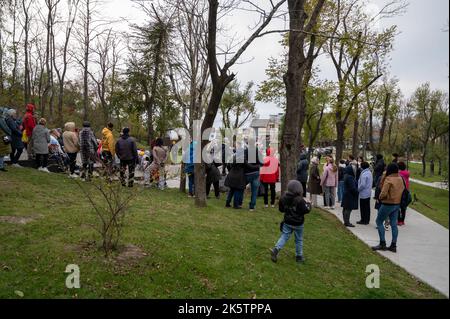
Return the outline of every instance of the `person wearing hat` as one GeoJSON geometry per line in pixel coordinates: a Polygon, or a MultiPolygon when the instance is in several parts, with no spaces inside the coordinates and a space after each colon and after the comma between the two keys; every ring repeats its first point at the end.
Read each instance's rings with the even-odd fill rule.
{"type": "Polygon", "coordinates": [[[295,236],[296,256],[297,263],[304,263],[303,246],[303,237],[305,217],[303,217],[311,211],[311,204],[304,199],[303,194],[303,188],[301,183],[296,180],[291,180],[288,184],[286,193],[281,198],[279,204],[279,211],[284,213],[284,219],[280,226],[280,229],[282,233],[276,245],[271,251],[271,260],[276,263],[279,252],[283,249],[293,232],[295,236]]]}
{"type": "Polygon", "coordinates": [[[138,159],[137,146],[134,138],[130,137],[130,128],[124,128],[123,133],[120,139],[116,142],[115,149],[117,155],[120,160],[120,180],[123,186],[127,186],[125,178],[125,172],[128,167],[128,187],[132,188],[134,185],[134,177],[136,164],[138,159]]]}
{"type": "Polygon", "coordinates": [[[8,155],[11,151],[11,131],[8,126],[4,120],[3,115],[6,110],[2,108],[0,108],[0,171],[6,172],[7,171],[4,166],[4,156],[8,155]]]}
{"type": "Polygon", "coordinates": [[[81,159],[82,163],[82,167],[81,178],[82,178],[88,181],[92,178],[93,172],[94,164],[97,158],[97,154],[98,144],[89,122],[85,121],[83,124],[83,129],[79,133],[79,142],[81,159]]]}
{"type": "Polygon", "coordinates": [[[113,123],[108,123],[107,127],[105,127],[102,131],[102,155],[104,164],[106,168],[106,173],[109,175],[113,174],[112,173],[113,164],[115,156],[115,143],[116,143],[113,135],[113,131],[112,131],[114,127],[113,123]]]}

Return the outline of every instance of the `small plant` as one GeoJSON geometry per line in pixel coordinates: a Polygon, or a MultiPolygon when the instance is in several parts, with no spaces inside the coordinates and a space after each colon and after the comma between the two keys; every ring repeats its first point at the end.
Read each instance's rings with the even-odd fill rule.
{"type": "Polygon", "coordinates": [[[133,199],[139,194],[140,189],[123,187],[120,182],[115,182],[110,178],[99,172],[101,177],[92,179],[88,184],[77,180],[77,183],[89,201],[97,218],[97,223],[92,227],[101,235],[102,241],[102,248],[107,258],[112,251],[116,250],[120,241],[127,212],[133,199]]]}

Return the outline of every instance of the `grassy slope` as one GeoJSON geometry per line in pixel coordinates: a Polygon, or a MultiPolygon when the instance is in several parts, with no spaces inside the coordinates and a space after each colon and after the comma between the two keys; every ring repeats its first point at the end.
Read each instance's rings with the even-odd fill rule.
{"type": "Polygon", "coordinates": [[[449,227],[449,190],[441,190],[434,188],[422,185],[415,183],[410,183],[411,191],[413,195],[416,194],[419,200],[424,202],[435,209],[431,209],[419,202],[410,206],[414,209],[447,228],[449,227]]]}
{"type": "MultiPolygon", "coordinates": [[[[431,176],[429,170],[429,163],[427,164],[427,168],[426,175],[424,178],[422,175],[422,164],[418,163],[409,163],[409,169],[411,174],[411,178],[412,178],[426,182],[430,183],[443,181],[444,177],[437,175],[431,176]]],[[[436,167],[436,173],[438,170],[436,165],[436,167]]]]}
{"type": "Polygon", "coordinates": [[[14,298],[16,290],[24,291],[25,298],[136,298],[335,298],[433,298],[442,296],[431,288],[413,278],[404,271],[372,251],[352,235],[331,215],[316,210],[307,217],[305,233],[305,255],[308,263],[299,267],[294,260],[294,244],[292,239],[281,254],[278,264],[273,264],[269,258],[268,250],[279,237],[278,226],[282,215],[273,210],[257,210],[256,212],[225,210],[222,201],[211,201],[208,209],[196,209],[191,200],[175,191],[146,191],[140,195],[130,212],[128,225],[124,231],[124,242],[140,246],[149,255],[136,264],[119,264],[110,260],[106,261],[96,250],[87,250],[77,253],[67,247],[95,239],[95,234],[87,225],[95,220],[75,183],[63,176],[47,175],[31,170],[10,170],[9,174],[0,174],[0,216],[29,216],[41,214],[41,218],[26,225],[0,224],[0,298],[14,298]],[[65,288],[65,266],[72,263],[80,265],[82,289],[72,292],[65,288]],[[381,289],[370,290],[365,287],[366,267],[370,264],[378,264],[381,270],[381,289]]]}

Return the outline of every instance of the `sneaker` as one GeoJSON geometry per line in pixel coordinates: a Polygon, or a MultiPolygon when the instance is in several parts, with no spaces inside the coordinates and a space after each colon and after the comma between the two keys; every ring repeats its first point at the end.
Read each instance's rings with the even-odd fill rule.
{"type": "Polygon", "coordinates": [[[275,208],[275,205],[271,205],[272,208],[275,208]]]}
{"type": "Polygon", "coordinates": [[[304,257],[302,256],[296,256],[296,262],[299,263],[304,263],[305,261],[304,257]]]}
{"type": "Polygon", "coordinates": [[[43,167],[41,171],[46,173],[50,173],[50,170],[49,172],[48,168],[45,167],[44,169],[43,167]]]}
{"type": "Polygon", "coordinates": [[[249,209],[250,212],[254,212],[256,210],[254,209],[249,209]]]}
{"type": "Polygon", "coordinates": [[[271,260],[275,263],[277,262],[277,258],[279,251],[277,248],[274,248],[270,250],[271,254],[271,260]]]}
{"type": "Polygon", "coordinates": [[[329,208],[332,210],[335,210],[335,206],[333,206],[329,208]]]}
{"type": "Polygon", "coordinates": [[[269,208],[269,205],[265,205],[265,208],[269,208]]]}

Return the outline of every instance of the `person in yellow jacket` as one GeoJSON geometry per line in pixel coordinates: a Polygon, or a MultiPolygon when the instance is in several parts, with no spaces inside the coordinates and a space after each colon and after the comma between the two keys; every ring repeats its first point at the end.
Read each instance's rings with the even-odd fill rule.
{"type": "Polygon", "coordinates": [[[111,176],[112,172],[113,164],[115,156],[115,143],[116,143],[114,138],[113,131],[114,126],[112,123],[108,123],[107,127],[105,127],[102,131],[102,157],[104,164],[106,168],[106,174],[111,176]]]}

